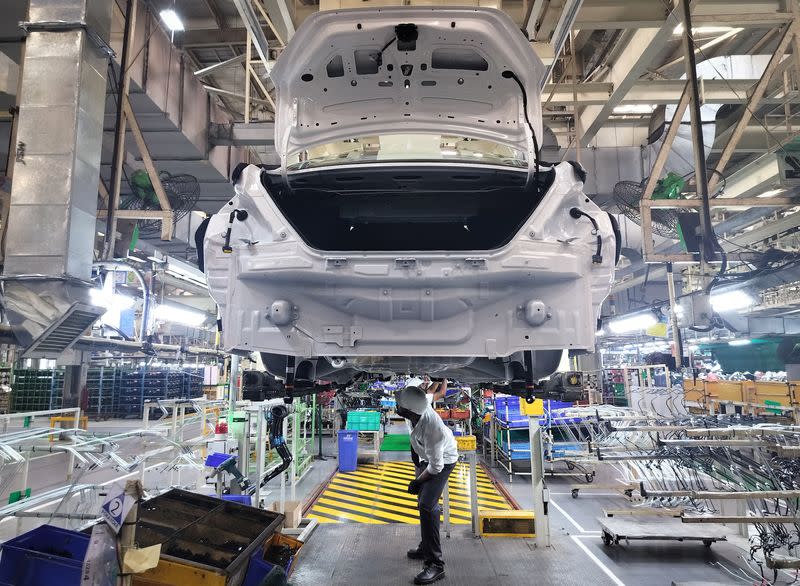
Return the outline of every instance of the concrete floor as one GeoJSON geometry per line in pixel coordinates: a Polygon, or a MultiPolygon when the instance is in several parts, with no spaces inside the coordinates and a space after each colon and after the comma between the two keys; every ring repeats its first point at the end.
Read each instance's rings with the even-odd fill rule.
{"type": "MultiPolygon", "coordinates": [[[[451,538],[442,540],[448,576],[441,584],[525,584],[667,585],[686,582],[731,584],[744,582],[726,573],[718,564],[736,572],[747,567],[741,557],[747,553],[738,546],[744,543],[718,543],[709,549],[697,543],[661,542],[633,542],[609,548],[601,542],[597,519],[605,508],[625,508],[631,505],[624,497],[605,490],[585,490],[576,500],[571,497],[570,487],[576,480],[563,477],[549,479],[552,547],[538,550],[533,540],[497,538],[474,539],[466,526],[454,526],[451,538]]],[[[297,586],[325,584],[409,584],[420,567],[405,558],[405,551],[418,543],[418,527],[403,524],[375,525],[351,523],[320,525],[298,557],[291,582],[297,586]]],[[[323,443],[323,460],[316,460],[293,494],[289,487],[285,488],[285,499],[306,499],[318,492],[336,470],[336,445],[328,436],[323,443]]],[[[31,463],[30,484],[35,493],[64,484],[67,460],[60,453],[34,459],[31,463]]],[[[515,477],[512,483],[502,469],[495,469],[493,476],[523,508],[532,508],[531,484],[527,477],[515,477]]],[[[80,482],[103,483],[132,476],[111,470],[89,471],[81,476],[80,482]]],[[[147,485],[168,486],[171,474],[155,465],[146,473],[147,485]]],[[[135,421],[92,424],[90,430],[116,431],[137,426],[135,421]]],[[[266,502],[280,498],[280,482],[276,478],[267,485],[266,502]]],[[[0,540],[13,536],[14,520],[2,520],[0,524],[0,540]]],[[[398,452],[383,452],[381,460],[403,460],[408,456],[398,452]]],[[[24,530],[39,524],[41,520],[28,519],[21,525],[24,530]]],[[[129,440],[126,450],[136,451],[138,440],[129,440]]],[[[191,480],[188,476],[181,476],[182,483],[191,480]]]]}

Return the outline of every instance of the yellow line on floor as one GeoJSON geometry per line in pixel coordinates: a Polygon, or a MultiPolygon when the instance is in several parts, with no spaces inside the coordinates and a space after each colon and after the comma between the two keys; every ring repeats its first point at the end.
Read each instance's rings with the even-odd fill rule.
{"type": "MultiPolygon", "coordinates": [[[[333,478],[333,482],[346,480],[358,487],[369,488],[373,488],[378,487],[396,492],[402,494],[408,494],[405,490],[406,486],[393,485],[398,487],[394,489],[392,484],[384,483],[379,479],[355,479],[351,477],[339,477],[338,475],[333,478]]],[[[505,500],[500,497],[488,498],[479,491],[478,494],[478,504],[491,508],[511,509],[510,505],[505,500]]],[[[451,489],[450,492],[450,500],[469,504],[469,495],[460,495],[451,489]]]]}
{"type": "MultiPolygon", "coordinates": [[[[401,477],[410,479],[415,476],[413,469],[409,469],[409,471],[405,473],[405,467],[387,466],[391,475],[395,477],[401,477]]],[[[466,471],[457,469],[454,469],[449,480],[464,483],[468,483],[469,479],[468,468],[466,471]]],[[[482,485],[486,488],[494,489],[494,486],[487,477],[482,478],[480,473],[477,478],[477,482],[480,487],[482,485]]],[[[384,473],[380,468],[377,469],[371,468],[370,471],[374,471],[378,473],[384,473]]]]}
{"type": "MultiPolygon", "coordinates": [[[[418,513],[416,507],[399,506],[383,501],[374,501],[332,491],[326,491],[322,497],[340,500],[345,507],[349,506],[350,501],[373,508],[372,515],[383,515],[385,511],[407,517],[415,522],[418,522],[418,513]]],[[[471,519],[470,515],[451,510],[451,521],[456,522],[467,521],[471,519]]]]}
{"type": "Polygon", "coordinates": [[[320,512],[331,516],[363,523],[374,524],[386,524],[388,522],[371,518],[330,508],[316,503],[311,510],[312,514],[316,509],[320,512]]]}
{"type": "MultiPolygon", "coordinates": [[[[340,483],[335,481],[330,483],[327,489],[334,489],[340,492],[347,494],[351,493],[370,498],[384,500],[389,500],[400,504],[404,504],[414,510],[418,507],[416,498],[412,496],[405,498],[405,495],[394,491],[380,490],[371,491],[355,488],[359,485],[351,485],[347,483],[340,483]]],[[[469,513],[469,505],[456,502],[451,501],[451,508],[469,513]]]]}
{"type": "MultiPolygon", "coordinates": [[[[376,498],[384,498],[384,496],[398,497],[403,498],[407,493],[397,491],[378,485],[375,491],[371,492],[363,489],[371,488],[368,486],[337,481],[332,481],[330,486],[339,488],[341,490],[354,490],[361,489],[361,492],[372,495],[376,498]]],[[[469,511],[469,501],[465,499],[455,499],[451,498],[451,506],[465,511],[469,511]]],[[[407,501],[412,506],[416,509],[416,499],[412,497],[413,500],[407,501]]]]}
{"type": "MultiPolygon", "coordinates": [[[[369,488],[380,487],[392,490],[402,494],[407,494],[407,485],[389,482],[384,479],[355,477],[353,475],[341,476],[336,475],[333,480],[345,480],[360,486],[369,488]]],[[[493,506],[510,505],[502,496],[494,492],[487,495],[485,491],[478,489],[478,500],[479,504],[486,504],[493,506]]],[[[454,500],[469,503],[469,492],[450,487],[450,497],[452,502],[454,500]]]]}
{"type": "MultiPolygon", "coordinates": [[[[366,480],[379,480],[387,484],[391,484],[399,487],[406,488],[413,476],[409,476],[405,478],[398,478],[397,476],[389,474],[371,474],[368,472],[358,470],[354,472],[343,473],[347,477],[355,477],[366,480]]],[[[451,478],[449,483],[451,492],[455,491],[464,494],[469,494],[468,487],[468,483],[460,482],[456,479],[451,478]]],[[[483,494],[488,497],[495,496],[499,499],[505,501],[497,492],[495,486],[484,487],[479,484],[478,489],[479,495],[483,494]]]]}
{"type": "Polygon", "coordinates": [[[373,508],[364,507],[350,503],[343,502],[322,496],[317,502],[327,506],[342,507],[360,513],[365,513],[374,517],[411,524],[418,524],[419,520],[402,515],[392,514],[394,513],[380,511],[373,508]]]}
{"type": "MultiPolygon", "coordinates": [[[[366,505],[370,505],[398,513],[418,518],[418,515],[416,506],[409,506],[407,503],[395,504],[390,503],[388,497],[383,497],[375,500],[360,498],[346,492],[341,492],[333,487],[329,487],[323,494],[324,497],[336,498],[340,500],[344,499],[348,499],[360,504],[366,505]]],[[[470,515],[454,511],[451,505],[451,517],[458,517],[467,519],[471,519],[470,515]]],[[[345,504],[350,501],[342,500],[345,504]]]]}

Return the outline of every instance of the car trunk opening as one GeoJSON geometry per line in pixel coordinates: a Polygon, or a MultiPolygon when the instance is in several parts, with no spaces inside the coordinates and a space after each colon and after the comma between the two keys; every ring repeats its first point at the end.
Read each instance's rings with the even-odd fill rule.
{"type": "Polygon", "coordinates": [[[533,181],[526,187],[527,172],[522,170],[469,166],[433,165],[429,164],[403,165],[394,164],[320,169],[288,174],[288,186],[276,172],[262,172],[262,183],[288,221],[310,247],[327,251],[389,251],[490,250],[506,245],[522,227],[553,183],[555,171],[544,168],[538,175],[538,186],[533,181]]]}

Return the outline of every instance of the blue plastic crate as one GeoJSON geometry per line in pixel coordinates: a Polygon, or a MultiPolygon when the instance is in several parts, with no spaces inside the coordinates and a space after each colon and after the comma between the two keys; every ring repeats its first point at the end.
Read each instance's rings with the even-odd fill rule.
{"type": "MultiPolygon", "coordinates": [[[[276,565],[264,559],[265,551],[273,541],[292,547],[299,547],[299,542],[280,534],[275,534],[264,546],[257,548],[255,552],[250,556],[246,575],[244,580],[241,586],[260,586],[265,577],[270,573],[276,565]]],[[[282,567],[287,576],[291,573],[296,555],[296,551],[282,567]]]]}
{"type": "Polygon", "coordinates": [[[79,586],[83,561],[89,544],[89,535],[71,531],[49,525],[43,525],[6,542],[1,546],[0,563],[0,584],[4,583],[29,586],[51,586],[57,584],[61,586],[79,586]]]}
{"type": "Polygon", "coordinates": [[[209,454],[206,458],[205,462],[205,466],[213,468],[216,468],[231,458],[235,458],[235,456],[229,454],[214,452],[209,454]]]}

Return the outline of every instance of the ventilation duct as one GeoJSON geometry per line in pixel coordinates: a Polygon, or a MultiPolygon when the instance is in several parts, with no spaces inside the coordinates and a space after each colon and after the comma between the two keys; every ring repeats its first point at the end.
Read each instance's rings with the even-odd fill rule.
{"type": "Polygon", "coordinates": [[[70,347],[105,309],[90,304],[89,295],[95,233],[97,199],[106,86],[107,59],[110,51],[104,39],[109,39],[112,3],[99,0],[30,0],[28,22],[21,24],[28,32],[23,66],[16,153],[6,244],[3,287],[6,316],[20,344],[26,349],[23,356],[54,357],[70,347]]]}

